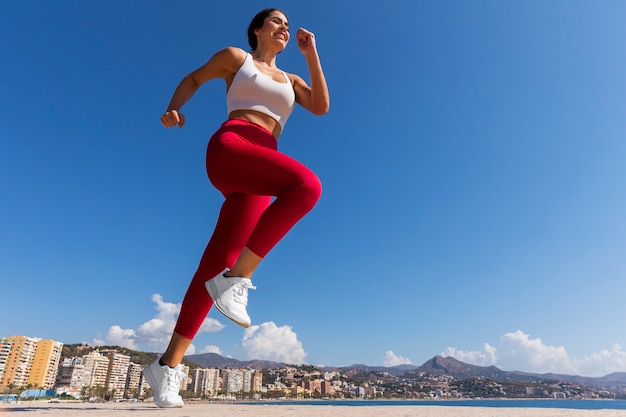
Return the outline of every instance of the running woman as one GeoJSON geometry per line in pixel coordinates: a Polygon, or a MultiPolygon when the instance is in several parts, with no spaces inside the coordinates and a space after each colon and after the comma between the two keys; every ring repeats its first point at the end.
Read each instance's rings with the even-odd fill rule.
{"type": "Polygon", "coordinates": [[[289,22],[285,14],[277,9],[264,9],[253,18],[248,29],[249,53],[236,47],[228,47],[219,51],[203,66],[184,77],[176,89],[161,122],[166,127],[183,127],[186,119],[180,110],[203,83],[220,77],[226,81],[228,118],[209,140],[206,157],[206,169],[210,181],[225,197],[215,228],[185,295],[177,322],[166,352],[142,372],[153,391],[155,403],[160,407],[183,407],[183,402],[178,390],[184,376],[181,363],[184,354],[213,305],[230,320],[246,328],[251,322],[246,309],[249,289],[253,289],[251,278],[255,270],[266,255],[301,218],[313,208],[321,194],[321,185],[317,176],[301,163],[277,151],[277,140],[296,103],[316,115],[328,113],[330,100],[313,33],[303,28],[298,29],[295,36],[299,48],[308,63],[310,86],[298,75],[286,73],[277,67],[276,58],[290,40],[289,22]]]}

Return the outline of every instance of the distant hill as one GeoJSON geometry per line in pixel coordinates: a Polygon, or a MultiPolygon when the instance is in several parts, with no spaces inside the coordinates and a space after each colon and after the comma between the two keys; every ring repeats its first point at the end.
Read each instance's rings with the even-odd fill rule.
{"type": "Polygon", "coordinates": [[[417,368],[415,365],[400,365],[392,367],[376,366],[371,366],[363,364],[355,364],[345,367],[323,367],[322,369],[326,371],[332,371],[346,373],[353,373],[357,371],[364,373],[379,373],[384,372],[394,376],[400,376],[405,374],[409,371],[411,371],[417,368]]]}
{"type": "Polygon", "coordinates": [[[586,377],[574,375],[557,374],[551,373],[541,374],[523,373],[525,372],[514,371],[513,374],[529,376],[551,380],[564,381],[596,388],[625,386],[623,387],[626,388],[626,372],[615,372],[602,377],[586,377]]]}
{"type": "Polygon", "coordinates": [[[479,377],[502,380],[510,379],[509,372],[503,371],[494,366],[484,367],[468,364],[451,357],[436,356],[429,360],[419,367],[408,373],[427,373],[435,375],[449,375],[461,379],[475,377],[479,377]]]}
{"type": "Polygon", "coordinates": [[[357,364],[346,367],[327,367],[323,369],[338,371],[351,376],[366,373],[386,372],[395,376],[415,376],[420,374],[443,375],[449,375],[459,379],[463,379],[479,377],[486,378],[503,382],[509,381],[513,382],[528,381],[555,381],[575,383],[592,387],[605,387],[626,386],[626,373],[618,372],[602,377],[586,377],[557,374],[542,374],[504,371],[494,366],[483,367],[465,363],[451,357],[436,356],[419,366],[403,365],[399,367],[388,368],[384,367],[373,367],[365,365],[357,364]]]}
{"type": "Polygon", "coordinates": [[[232,358],[227,358],[215,353],[206,353],[202,354],[187,355],[186,358],[195,363],[203,367],[212,368],[249,368],[258,370],[276,368],[287,366],[287,364],[261,360],[240,361],[232,358]]]}
{"type": "MultiPolygon", "coordinates": [[[[64,344],[61,352],[62,359],[74,357],[80,357],[86,355],[95,350],[105,351],[106,350],[116,350],[120,353],[129,356],[131,362],[141,365],[149,365],[158,357],[158,353],[138,351],[123,347],[117,346],[93,346],[82,344],[64,344]]],[[[183,363],[191,368],[196,368],[200,366],[187,358],[183,358],[183,363]]]]}
{"type": "Polygon", "coordinates": [[[594,378],[599,382],[605,384],[616,383],[622,385],[626,385],[626,372],[615,372],[599,378],[594,378]]]}
{"type": "MultiPolygon", "coordinates": [[[[593,387],[613,387],[626,386],[626,372],[615,372],[602,377],[587,377],[549,373],[543,374],[529,373],[517,371],[504,371],[494,366],[483,367],[465,363],[451,357],[435,356],[420,366],[410,365],[402,365],[390,367],[356,364],[344,367],[321,367],[325,371],[336,371],[352,377],[365,377],[372,374],[381,375],[385,373],[394,376],[415,376],[420,374],[447,375],[460,379],[479,377],[500,381],[553,381],[568,382],[593,387]]],[[[241,361],[233,358],[227,358],[215,353],[206,353],[202,354],[187,355],[182,362],[192,368],[249,368],[258,370],[267,369],[276,369],[290,365],[285,363],[260,360],[241,361]]],[[[82,356],[94,350],[116,349],[121,353],[130,356],[132,362],[148,366],[157,357],[157,353],[140,352],[117,346],[91,346],[79,344],[70,344],[63,347],[62,357],[82,356]]]]}

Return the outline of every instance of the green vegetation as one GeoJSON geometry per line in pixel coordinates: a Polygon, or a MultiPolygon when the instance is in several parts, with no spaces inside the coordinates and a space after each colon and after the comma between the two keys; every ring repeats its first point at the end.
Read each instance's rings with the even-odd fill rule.
{"type": "MultiPolygon", "coordinates": [[[[71,344],[67,345],[64,345],[62,349],[62,359],[74,357],[80,357],[88,354],[96,350],[115,350],[122,354],[129,356],[131,362],[141,365],[146,366],[152,363],[158,357],[158,353],[136,351],[128,348],[117,346],[91,346],[83,344],[71,344]]],[[[183,359],[183,364],[188,366],[192,369],[202,367],[195,363],[186,359],[183,359]]]]}

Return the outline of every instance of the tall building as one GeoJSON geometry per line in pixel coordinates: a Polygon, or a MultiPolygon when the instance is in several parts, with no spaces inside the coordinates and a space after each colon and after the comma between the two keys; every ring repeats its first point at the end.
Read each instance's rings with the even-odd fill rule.
{"type": "Polygon", "coordinates": [[[219,373],[219,369],[213,369],[209,368],[203,369],[198,368],[192,371],[192,377],[191,390],[196,394],[203,396],[213,397],[217,395],[220,390],[221,380],[219,373]]]}
{"type": "Polygon", "coordinates": [[[11,386],[29,386],[47,389],[53,387],[58,369],[63,343],[24,336],[12,336],[2,339],[2,348],[0,348],[0,364],[3,368],[0,377],[0,388],[5,388],[11,386]]]}
{"type": "Polygon", "coordinates": [[[242,392],[243,390],[243,385],[244,375],[242,370],[227,369],[223,371],[224,377],[224,391],[228,394],[242,392]]]}
{"type": "Polygon", "coordinates": [[[306,390],[313,394],[317,393],[321,395],[322,387],[321,389],[322,380],[320,379],[316,380],[304,381],[304,386],[305,390],[306,390]]]}
{"type": "Polygon", "coordinates": [[[141,365],[137,364],[131,362],[128,369],[128,373],[126,385],[127,394],[131,394],[134,396],[140,396],[140,382],[142,378],[141,372],[143,368],[141,365]]]}
{"type": "Polygon", "coordinates": [[[188,390],[191,383],[192,382],[190,372],[190,367],[187,365],[183,364],[182,368],[184,375],[185,373],[185,378],[182,379],[181,382],[180,390],[188,390]]]}
{"type": "Polygon", "coordinates": [[[130,356],[122,354],[115,350],[100,351],[101,354],[109,359],[108,370],[107,368],[106,386],[110,392],[114,393],[114,399],[120,399],[124,397],[128,375],[128,372],[130,364],[130,356]]]}
{"type": "Polygon", "coordinates": [[[44,389],[50,389],[54,386],[61,356],[63,344],[52,340],[40,340],[37,344],[30,373],[28,379],[27,384],[44,389]]]}
{"type": "Polygon", "coordinates": [[[242,392],[249,392],[253,391],[253,377],[255,373],[256,372],[252,369],[246,369],[242,370],[243,376],[242,392]]]}
{"type": "Polygon", "coordinates": [[[252,381],[252,391],[258,393],[262,391],[262,383],[263,375],[261,371],[256,371],[254,374],[252,381]]]}
{"type": "Polygon", "coordinates": [[[86,373],[82,358],[72,357],[74,358],[66,358],[60,366],[56,381],[57,393],[62,392],[80,399],[82,389],[88,384],[88,377],[86,373]]]}
{"type": "Polygon", "coordinates": [[[98,387],[105,387],[107,382],[107,376],[109,364],[109,358],[102,356],[98,350],[90,352],[89,354],[83,356],[83,361],[85,368],[85,377],[87,386],[98,387]]]}
{"type": "Polygon", "coordinates": [[[13,336],[5,339],[11,341],[11,347],[6,359],[5,365],[0,383],[0,387],[7,387],[12,385],[17,386],[27,386],[27,382],[38,339],[30,338],[23,336],[13,336]]]}
{"type": "Polygon", "coordinates": [[[7,362],[9,353],[10,353],[12,344],[13,344],[13,340],[6,338],[2,338],[0,341],[0,380],[2,380],[2,376],[7,362]]]}
{"type": "Polygon", "coordinates": [[[332,382],[327,380],[323,380],[320,385],[321,395],[324,396],[328,396],[333,394],[334,393],[334,389],[332,385],[332,382]]]}

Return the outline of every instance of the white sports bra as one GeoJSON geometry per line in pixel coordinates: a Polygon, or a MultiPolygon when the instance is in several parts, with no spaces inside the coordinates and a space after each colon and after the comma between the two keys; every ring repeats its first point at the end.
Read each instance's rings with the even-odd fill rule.
{"type": "Polygon", "coordinates": [[[268,115],[275,119],[283,128],[294,107],[295,101],[295,94],[291,82],[285,73],[281,71],[285,78],[286,82],[278,82],[258,70],[250,54],[246,54],[246,58],[236,74],[227,92],[227,103],[228,113],[237,110],[255,110],[268,115]]]}

